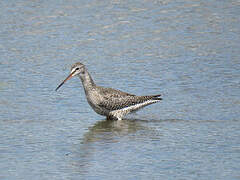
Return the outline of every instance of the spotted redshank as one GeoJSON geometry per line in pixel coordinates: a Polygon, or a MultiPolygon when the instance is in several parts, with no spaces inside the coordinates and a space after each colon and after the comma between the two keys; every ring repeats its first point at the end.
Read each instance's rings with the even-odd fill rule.
{"type": "Polygon", "coordinates": [[[148,105],[161,101],[160,94],[156,95],[139,96],[131,94],[110,88],[101,87],[96,85],[91,77],[84,64],[78,62],[71,66],[71,71],[69,75],[56,89],[56,91],[68,80],[74,76],[78,75],[82,82],[87,100],[89,104],[93,109],[97,113],[101,115],[105,116],[109,119],[121,120],[126,115],[131,112],[136,111],[148,105]]]}

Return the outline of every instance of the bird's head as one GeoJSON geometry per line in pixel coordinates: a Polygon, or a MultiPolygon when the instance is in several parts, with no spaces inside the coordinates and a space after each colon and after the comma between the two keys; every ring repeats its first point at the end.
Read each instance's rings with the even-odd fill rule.
{"type": "Polygon", "coordinates": [[[72,77],[79,74],[84,74],[85,72],[85,65],[79,62],[78,62],[74,64],[73,64],[71,68],[71,73],[69,74],[72,74],[72,77]]]}
{"type": "Polygon", "coordinates": [[[67,78],[54,90],[57,91],[66,81],[79,74],[80,75],[84,74],[85,72],[85,68],[84,64],[83,64],[79,62],[78,62],[74,64],[73,64],[71,68],[71,71],[67,78]]]}

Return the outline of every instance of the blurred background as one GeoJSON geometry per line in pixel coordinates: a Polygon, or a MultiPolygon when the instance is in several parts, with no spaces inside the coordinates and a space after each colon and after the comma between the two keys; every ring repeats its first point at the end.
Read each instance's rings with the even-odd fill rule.
{"type": "Polygon", "coordinates": [[[0,179],[113,179],[161,179],[240,179],[240,118],[240,0],[226,1],[200,1],[181,0],[177,1],[161,0],[142,0],[84,1],[80,0],[58,1],[33,0],[13,1],[2,0],[0,4],[0,160],[0,179]],[[76,62],[81,62],[86,65],[96,84],[139,95],[162,94],[163,101],[131,115],[121,122],[110,122],[95,113],[87,103],[81,83],[77,77],[66,83],[58,92],[54,91],[57,86],[69,73],[71,65],[76,62]]]}

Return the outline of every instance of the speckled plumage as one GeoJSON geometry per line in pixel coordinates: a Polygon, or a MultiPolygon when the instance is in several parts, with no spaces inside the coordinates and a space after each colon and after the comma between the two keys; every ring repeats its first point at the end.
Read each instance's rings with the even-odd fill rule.
{"type": "Polygon", "coordinates": [[[82,82],[86,96],[88,102],[95,112],[101,115],[105,116],[109,119],[115,119],[120,120],[127,114],[134,111],[146,106],[160,101],[162,98],[158,97],[162,95],[160,95],[138,96],[110,88],[101,87],[96,85],[85,67],[82,63],[75,63],[71,69],[71,73],[56,89],[60,88],[67,80],[76,75],[78,75],[82,82]]]}

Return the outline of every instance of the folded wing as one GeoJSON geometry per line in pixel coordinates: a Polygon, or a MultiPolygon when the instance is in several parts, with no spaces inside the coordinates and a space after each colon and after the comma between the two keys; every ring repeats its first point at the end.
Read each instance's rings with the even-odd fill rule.
{"type": "MultiPolygon", "coordinates": [[[[102,94],[101,101],[99,101],[98,106],[107,110],[110,111],[118,110],[136,105],[141,104],[144,106],[145,106],[159,101],[163,99],[159,97],[162,95],[139,96],[135,96],[137,95],[130,94],[117,90],[116,90],[109,88],[100,88],[101,94],[100,92],[101,96],[102,94]]],[[[139,108],[142,107],[141,105],[139,108]]]]}

